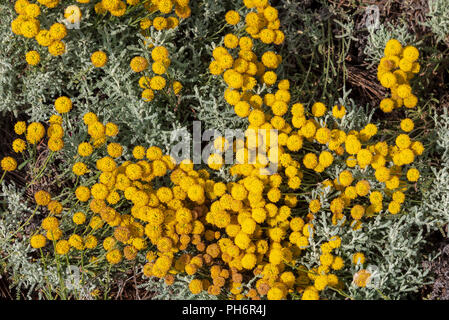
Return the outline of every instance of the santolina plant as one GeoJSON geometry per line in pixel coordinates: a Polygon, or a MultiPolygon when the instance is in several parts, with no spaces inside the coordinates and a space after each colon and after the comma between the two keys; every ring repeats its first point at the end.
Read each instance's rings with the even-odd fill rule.
{"type": "MultiPolygon", "coordinates": [[[[38,147],[46,146],[48,154],[45,161],[32,175],[27,187],[34,185],[43,176],[49,173],[49,166],[59,159],[64,165],[59,177],[71,178],[68,188],[63,191],[41,188],[34,192],[34,209],[11,237],[29,225],[37,213],[45,215],[27,239],[44,266],[55,264],[59,271],[69,266],[78,266],[88,270],[114,270],[118,273],[128,266],[137,265],[149,283],[162,279],[168,287],[182,281],[193,295],[206,294],[225,299],[291,299],[316,300],[334,291],[346,297],[348,288],[379,290],[382,276],[366,254],[369,244],[362,241],[349,244],[345,234],[363,231],[376,221],[404,215],[404,205],[420,180],[420,172],[415,164],[426,148],[413,134],[415,123],[411,118],[404,117],[395,131],[373,121],[349,130],[343,125],[349,115],[345,104],[327,105],[320,100],[309,104],[292,99],[292,82],[279,71],[283,63],[280,47],[286,39],[278,11],[266,0],[243,0],[244,7],[223,13],[226,33],[221,42],[212,49],[207,69],[225,90],[220,92],[230,109],[248,125],[238,132],[220,133],[193,129],[193,154],[190,139],[175,143],[179,137],[187,137],[185,130],[174,130],[168,153],[160,146],[132,143],[121,138],[119,125],[104,120],[98,113],[85,112],[77,128],[82,138],[74,144],[71,139],[77,119],[74,114],[79,97],[60,95],[53,100],[55,113],[45,122],[17,122],[13,128],[17,137],[11,144],[16,157],[8,156],[1,159],[2,181],[8,172],[18,170],[17,158],[36,167],[38,147]],[[203,141],[211,142],[208,147],[202,148],[203,141]],[[343,248],[352,244],[351,252],[343,248]]],[[[126,17],[145,39],[146,54],[128,57],[131,77],[141,89],[140,98],[148,104],[182,99],[183,85],[172,77],[177,68],[170,58],[169,45],[153,45],[153,32],[177,32],[180,22],[193,14],[188,0],[123,0],[81,1],[64,9],[64,22],[55,22],[45,30],[39,19],[52,10],[61,10],[58,0],[32,2],[17,0],[15,4],[16,17],[11,24],[11,30],[18,37],[25,37],[36,49],[27,52],[24,58],[31,68],[38,68],[42,58],[55,59],[70,52],[64,39],[77,30],[66,25],[83,24],[83,12],[98,15],[98,20],[126,17]]],[[[413,93],[412,84],[420,69],[418,48],[391,38],[384,47],[384,56],[379,62],[377,76],[381,85],[390,90],[390,95],[381,101],[379,107],[384,113],[412,110],[419,105],[418,97],[413,93]]],[[[114,53],[101,48],[92,48],[89,70],[105,68],[114,53]]],[[[57,294],[66,299],[69,289],[63,280],[57,294]]]]}

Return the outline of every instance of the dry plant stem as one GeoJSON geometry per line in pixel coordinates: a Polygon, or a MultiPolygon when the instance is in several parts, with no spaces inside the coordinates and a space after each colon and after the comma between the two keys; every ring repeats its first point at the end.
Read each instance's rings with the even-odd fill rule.
{"type": "Polygon", "coordinates": [[[0,179],[0,186],[6,174],[6,171],[4,171],[0,179]]]}
{"type": "Polygon", "coordinates": [[[25,223],[20,226],[16,231],[9,239],[10,239],[16,236],[30,221],[34,216],[36,213],[39,206],[37,205],[34,210],[32,214],[25,222],[25,223]]]}
{"type": "Polygon", "coordinates": [[[35,176],[29,184],[27,184],[26,189],[28,189],[34,182],[36,180],[41,177],[41,176],[46,168],[51,158],[52,158],[54,154],[53,150],[47,158],[42,168],[39,173],[35,176]]]}

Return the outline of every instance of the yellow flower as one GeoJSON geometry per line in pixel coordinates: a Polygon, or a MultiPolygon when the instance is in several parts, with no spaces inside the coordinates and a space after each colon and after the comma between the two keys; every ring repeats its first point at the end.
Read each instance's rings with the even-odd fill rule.
{"type": "Polygon", "coordinates": [[[34,194],[34,195],[36,203],[41,206],[46,206],[50,203],[51,199],[51,195],[47,192],[42,190],[38,191],[34,194]]]}
{"type": "Polygon", "coordinates": [[[31,20],[26,20],[21,23],[20,27],[20,31],[23,36],[27,38],[31,38],[35,37],[38,33],[39,32],[40,24],[38,20],[34,19],[29,19],[31,20]]]}
{"type": "Polygon", "coordinates": [[[149,102],[153,100],[155,95],[153,90],[148,88],[144,90],[141,95],[142,99],[146,102],[149,102]]]}
{"type": "Polygon", "coordinates": [[[314,287],[319,291],[321,291],[325,289],[328,284],[328,279],[326,275],[318,275],[314,281],[314,287]]]}
{"type": "Polygon", "coordinates": [[[72,102],[69,97],[63,96],[58,98],[57,98],[54,104],[55,106],[56,111],[61,114],[69,112],[72,108],[72,102]]]}
{"type": "Polygon", "coordinates": [[[405,47],[402,54],[403,54],[404,59],[405,59],[411,62],[415,62],[419,57],[419,52],[417,48],[413,46],[409,46],[405,47]]]}
{"type": "Polygon", "coordinates": [[[90,125],[95,123],[98,122],[98,118],[97,117],[94,113],[90,112],[88,112],[83,116],[83,120],[85,124],[89,126],[90,125]]]}
{"type": "Polygon", "coordinates": [[[397,90],[397,94],[399,97],[404,99],[410,97],[412,93],[412,90],[410,85],[406,84],[402,84],[398,86],[397,90]]]}
{"type": "Polygon", "coordinates": [[[72,219],[75,224],[79,225],[83,224],[86,220],[86,215],[82,212],[77,212],[73,215],[72,219]]]}
{"type": "Polygon", "coordinates": [[[354,206],[351,210],[351,215],[354,220],[360,220],[363,216],[365,212],[365,208],[363,206],[359,205],[354,205],[354,206]]]}
{"type": "Polygon", "coordinates": [[[165,47],[161,46],[158,46],[154,47],[151,53],[152,58],[155,62],[156,61],[162,62],[168,58],[169,54],[168,50],[165,47]]]}
{"type": "Polygon", "coordinates": [[[386,88],[392,88],[397,84],[397,80],[394,74],[390,72],[387,72],[383,74],[380,79],[381,85],[386,88]]]}
{"type": "Polygon", "coordinates": [[[111,15],[119,17],[124,15],[126,13],[126,9],[127,7],[125,2],[124,1],[120,1],[119,0],[118,5],[115,9],[110,10],[111,15]]]}
{"type": "Polygon", "coordinates": [[[67,30],[64,24],[60,23],[55,23],[50,27],[49,32],[50,36],[53,40],[58,41],[63,39],[67,34],[67,30]]]}
{"type": "Polygon", "coordinates": [[[88,187],[84,186],[80,186],[75,190],[75,194],[78,200],[79,200],[82,202],[87,202],[89,199],[91,195],[90,190],[88,187]]]}
{"type": "Polygon", "coordinates": [[[231,25],[235,25],[240,21],[240,17],[238,13],[239,12],[233,11],[235,10],[231,10],[226,13],[225,18],[226,22],[231,25]]]}
{"type": "Polygon", "coordinates": [[[411,132],[414,128],[414,124],[412,120],[408,118],[406,118],[402,120],[400,124],[401,129],[406,132],[411,132]]]}
{"type": "Polygon", "coordinates": [[[41,234],[36,234],[38,235],[33,235],[30,239],[30,243],[33,248],[38,249],[44,247],[46,244],[46,240],[47,240],[45,236],[41,234]]]}
{"type": "Polygon", "coordinates": [[[87,157],[91,155],[93,151],[93,148],[91,144],[87,142],[83,142],[78,145],[78,154],[83,157],[87,157]]]}
{"type": "Polygon", "coordinates": [[[415,168],[412,168],[407,171],[407,179],[411,182],[415,182],[419,179],[420,175],[419,171],[415,168]]]}
{"type": "Polygon", "coordinates": [[[342,258],[338,256],[336,257],[335,257],[333,262],[331,266],[333,268],[331,269],[337,270],[341,270],[343,268],[344,264],[344,262],[342,258]]]}
{"type": "Polygon", "coordinates": [[[268,71],[263,74],[263,82],[269,86],[270,86],[276,83],[277,79],[277,74],[272,71],[268,71]]]}
{"type": "Polygon", "coordinates": [[[361,148],[361,144],[359,140],[358,140],[356,136],[351,134],[347,136],[345,143],[346,152],[352,155],[353,155],[357,154],[360,150],[361,148]]]}
{"type": "Polygon", "coordinates": [[[166,85],[166,81],[164,77],[160,76],[156,76],[152,78],[151,77],[150,84],[151,89],[156,90],[162,90],[166,85]]]}
{"type": "Polygon", "coordinates": [[[46,235],[47,239],[52,241],[55,240],[55,241],[60,239],[61,238],[63,234],[61,230],[59,229],[54,229],[52,230],[48,230],[46,233],[46,235]]]}
{"type": "Polygon", "coordinates": [[[207,161],[208,166],[212,169],[214,170],[218,170],[223,166],[224,162],[224,161],[221,155],[216,153],[210,155],[207,161]]]}
{"type": "Polygon", "coordinates": [[[51,151],[56,152],[60,150],[64,147],[64,143],[62,139],[56,138],[50,138],[48,141],[48,147],[51,151]]]}
{"type": "Polygon", "coordinates": [[[360,196],[365,196],[368,194],[370,189],[370,185],[368,181],[366,180],[362,180],[358,182],[357,183],[355,187],[356,187],[357,194],[360,196]]]}
{"type": "Polygon", "coordinates": [[[106,53],[105,53],[102,51],[95,51],[91,56],[91,61],[94,66],[98,68],[100,68],[104,66],[107,63],[108,59],[106,53]]]}
{"type": "Polygon", "coordinates": [[[163,17],[156,17],[153,21],[153,26],[157,31],[162,30],[168,28],[168,20],[163,17]]]}
{"type": "Polygon", "coordinates": [[[34,51],[31,51],[27,52],[26,56],[26,60],[29,65],[36,66],[40,61],[40,56],[38,52],[33,50],[34,51]]]}
{"type": "Polygon", "coordinates": [[[89,235],[85,237],[84,242],[86,248],[91,249],[95,248],[97,246],[98,242],[97,238],[96,237],[92,235],[89,235]]]}
{"type": "Polygon", "coordinates": [[[278,57],[274,52],[270,51],[266,51],[262,56],[262,63],[268,68],[272,69],[276,69],[279,65],[280,61],[279,62],[278,57]]]}
{"type": "Polygon", "coordinates": [[[18,153],[22,153],[26,148],[26,142],[23,140],[19,138],[17,139],[15,139],[12,144],[12,149],[13,147],[14,152],[18,153]]]}
{"type": "Polygon", "coordinates": [[[399,213],[401,208],[401,204],[399,202],[395,201],[391,201],[389,204],[388,209],[389,210],[391,214],[395,214],[399,213]]]}
{"type": "Polygon", "coordinates": [[[380,108],[383,112],[388,113],[393,111],[395,104],[395,103],[392,99],[388,98],[386,98],[382,100],[380,104],[380,108]]]}
{"type": "Polygon", "coordinates": [[[108,143],[107,150],[108,154],[113,158],[117,158],[121,156],[123,151],[123,147],[119,144],[117,143],[110,143],[109,145],[108,143]]]}
{"type": "Polygon", "coordinates": [[[14,158],[10,157],[4,157],[1,161],[1,168],[5,171],[14,171],[17,167],[17,162],[14,158]]]}
{"type": "Polygon", "coordinates": [[[50,212],[50,213],[55,214],[60,214],[62,212],[63,208],[61,203],[55,200],[53,200],[49,202],[47,207],[50,212]]]}
{"type": "Polygon", "coordinates": [[[224,45],[228,48],[232,49],[237,47],[239,43],[239,38],[233,34],[226,34],[224,37],[224,45]]]}
{"type": "Polygon", "coordinates": [[[76,162],[73,166],[72,170],[74,174],[75,174],[79,176],[83,175],[88,172],[88,168],[87,167],[84,163],[78,162],[76,162]]]}
{"type": "Polygon", "coordinates": [[[14,130],[16,134],[20,135],[24,133],[25,133],[27,127],[25,122],[24,121],[20,121],[16,123],[14,127],[14,130]]]}
{"type": "Polygon", "coordinates": [[[36,34],[35,38],[38,44],[44,47],[48,47],[53,41],[50,36],[50,34],[48,30],[41,29],[37,35],[36,34]]]}
{"type": "Polygon", "coordinates": [[[398,40],[394,39],[390,39],[386,44],[384,51],[385,56],[398,55],[400,55],[402,52],[402,46],[400,42],[398,40]]]}
{"type": "Polygon", "coordinates": [[[343,170],[339,175],[339,179],[338,177],[339,183],[343,186],[349,186],[353,181],[353,177],[351,173],[352,172],[346,171],[348,170],[343,170]]]}
{"type": "Polygon", "coordinates": [[[307,153],[304,157],[303,159],[303,163],[305,167],[309,169],[313,169],[317,166],[318,162],[317,157],[315,154],[311,153],[307,153]]]}
{"type": "Polygon", "coordinates": [[[25,15],[26,13],[26,8],[29,4],[30,3],[26,0],[17,0],[14,5],[14,8],[17,13],[21,15],[25,15]]]}
{"type": "Polygon", "coordinates": [[[139,56],[135,57],[131,60],[130,65],[131,69],[136,73],[141,72],[147,69],[149,65],[147,59],[143,57],[139,56]]]}
{"type": "Polygon", "coordinates": [[[152,64],[152,71],[156,74],[161,75],[165,73],[166,73],[167,67],[161,62],[157,62],[157,61],[152,64]]]}
{"type": "Polygon", "coordinates": [[[89,123],[88,128],[88,134],[94,138],[94,139],[98,139],[104,136],[105,134],[105,126],[101,123],[97,121],[89,123]]]}
{"type": "Polygon", "coordinates": [[[70,245],[68,241],[66,240],[59,240],[56,244],[55,248],[55,252],[60,255],[63,255],[68,253],[70,249],[70,245]]]}
{"type": "Polygon", "coordinates": [[[63,41],[55,41],[51,43],[48,48],[50,54],[54,56],[58,56],[64,54],[66,51],[66,47],[63,41]]]}
{"type": "Polygon", "coordinates": [[[52,216],[46,218],[44,218],[42,222],[42,228],[46,230],[53,230],[59,228],[59,222],[57,218],[52,216]]]}
{"type": "Polygon", "coordinates": [[[278,13],[277,9],[271,6],[267,6],[263,11],[264,16],[268,21],[272,22],[278,19],[278,13]]]}
{"type": "Polygon", "coordinates": [[[201,280],[199,279],[193,279],[189,284],[189,290],[190,290],[192,294],[198,294],[202,292],[203,290],[203,284],[201,280]]]}
{"type": "Polygon", "coordinates": [[[45,134],[45,130],[44,126],[40,123],[36,122],[32,122],[27,128],[27,131],[26,138],[28,142],[32,144],[36,144],[38,142],[43,138],[45,134]]]}
{"type": "Polygon", "coordinates": [[[47,133],[47,134],[50,139],[60,139],[63,137],[64,133],[64,131],[61,125],[59,124],[53,124],[48,128],[47,133]]]}
{"type": "Polygon", "coordinates": [[[148,18],[143,18],[140,22],[140,28],[143,30],[145,30],[151,27],[152,23],[152,21],[148,18]]]}
{"type": "Polygon", "coordinates": [[[277,287],[274,287],[270,288],[267,294],[267,299],[270,300],[281,300],[285,298],[285,295],[283,290],[277,287]]]}
{"type": "Polygon", "coordinates": [[[327,109],[325,105],[324,104],[320,102],[317,102],[313,104],[312,109],[312,114],[316,117],[320,117],[324,115],[327,109]]]}
{"type": "Polygon", "coordinates": [[[109,251],[113,249],[116,243],[116,240],[112,237],[106,237],[103,241],[103,248],[107,251],[109,251]]]}
{"type": "Polygon", "coordinates": [[[305,289],[301,298],[303,300],[319,300],[319,295],[317,290],[313,287],[309,287],[305,289]]]}
{"type": "Polygon", "coordinates": [[[408,108],[413,108],[417,105],[418,101],[418,99],[415,95],[411,94],[410,94],[405,98],[404,98],[403,102],[405,107],[408,108]]]}
{"type": "Polygon", "coordinates": [[[118,264],[122,259],[122,255],[119,249],[113,249],[106,254],[106,258],[109,263],[113,265],[118,264]]]}
{"type": "Polygon", "coordinates": [[[333,116],[337,119],[341,119],[346,114],[346,110],[344,106],[340,106],[336,105],[332,108],[332,112],[333,116]]]}
{"type": "Polygon", "coordinates": [[[117,125],[113,123],[109,122],[105,125],[105,134],[110,137],[113,137],[117,135],[119,130],[117,125]]]}
{"type": "Polygon", "coordinates": [[[82,250],[84,249],[84,245],[82,237],[76,234],[72,234],[69,238],[68,243],[69,241],[70,246],[73,247],[78,250],[82,250]]]}

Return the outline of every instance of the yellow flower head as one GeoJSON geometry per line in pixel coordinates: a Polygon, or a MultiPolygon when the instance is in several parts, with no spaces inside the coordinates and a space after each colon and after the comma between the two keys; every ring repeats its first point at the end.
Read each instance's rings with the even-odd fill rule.
{"type": "Polygon", "coordinates": [[[36,144],[38,142],[43,138],[45,134],[45,130],[44,126],[40,123],[36,122],[32,122],[27,128],[27,130],[26,137],[28,142],[32,144],[36,144]]]}
{"type": "Polygon", "coordinates": [[[107,63],[108,59],[106,53],[102,51],[95,51],[91,56],[91,61],[94,66],[98,68],[100,68],[104,66],[107,63]]]}
{"type": "Polygon", "coordinates": [[[147,59],[143,57],[139,56],[135,57],[131,60],[130,65],[131,69],[136,73],[141,72],[147,69],[149,65],[147,59]]]}
{"type": "Polygon", "coordinates": [[[25,133],[27,127],[25,122],[24,121],[20,121],[16,123],[14,127],[14,130],[16,134],[21,135],[24,133],[25,133]]]}
{"type": "Polygon", "coordinates": [[[39,234],[32,236],[30,239],[30,243],[33,248],[38,249],[44,247],[46,244],[46,238],[45,236],[41,234],[39,234]]]}
{"type": "Polygon", "coordinates": [[[1,165],[2,170],[7,171],[14,171],[17,167],[17,162],[14,158],[10,157],[4,157],[1,161],[0,165],[1,165]]]}
{"type": "Polygon", "coordinates": [[[69,97],[64,96],[60,96],[62,97],[57,98],[54,104],[55,106],[56,111],[61,114],[69,112],[72,108],[72,102],[69,97]]]}
{"type": "Polygon", "coordinates": [[[22,153],[26,148],[26,142],[23,140],[19,138],[13,141],[12,145],[14,152],[18,153],[22,153]]]}
{"type": "Polygon", "coordinates": [[[29,65],[36,66],[40,61],[40,56],[38,52],[33,50],[34,51],[31,51],[27,52],[26,56],[26,60],[29,65]]]}
{"type": "Polygon", "coordinates": [[[235,25],[240,21],[240,17],[238,13],[239,12],[233,11],[235,10],[231,10],[226,13],[225,18],[226,22],[231,25],[235,25]]]}

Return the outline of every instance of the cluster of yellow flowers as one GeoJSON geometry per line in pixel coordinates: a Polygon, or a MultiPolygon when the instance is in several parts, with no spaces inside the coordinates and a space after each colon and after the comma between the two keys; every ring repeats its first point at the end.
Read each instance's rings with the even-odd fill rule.
{"type": "MultiPolygon", "coordinates": [[[[184,19],[189,17],[191,13],[189,5],[189,0],[153,0],[149,1],[131,0],[122,1],[120,0],[100,0],[95,4],[94,9],[97,14],[104,15],[109,12],[111,15],[119,17],[124,15],[127,12],[128,6],[131,7],[143,4],[144,11],[144,17],[139,18],[141,31],[143,35],[148,38],[148,29],[152,26],[157,30],[171,29],[176,28],[179,24],[179,19],[184,19]],[[159,15],[152,20],[147,15],[157,15],[159,11],[159,15]],[[176,16],[171,15],[173,11],[176,16]]],[[[47,47],[50,54],[54,56],[58,56],[66,53],[66,44],[62,41],[67,35],[67,27],[62,23],[56,22],[47,30],[41,28],[41,24],[38,18],[41,14],[41,7],[37,4],[31,3],[27,0],[16,0],[15,5],[15,10],[19,16],[11,22],[11,31],[17,35],[22,35],[27,38],[34,38],[40,46],[47,47]]],[[[81,9],[76,5],[70,5],[64,9],[64,17],[66,22],[72,24],[79,23],[81,19],[82,15],[81,9]]],[[[99,51],[92,54],[92,62],[96,68],[104,66],[107,60],[106,53],[99,51]]],[[[38,65],[41,59],[39,52],[35,50],[31,50],[26,55],[26,60],[28,64],[34,66],[38,65]]],[[[170,63],[166,58],[163,62],[158,60],[155,66],[153,64],[153,71],[157,74],[163,74],[170,63]]],[[[60,0],[37,0],[40,4],[49,8],[55,8],[60,4],[60,0]]],[[[180,91],[180,83],[176,82],[174,86],[174,91],[180,91]]],[[[91,0],[76,0],[81,4],[88,4],[91,0]]],[[[146,91],[143,95],[150,101],[150,91],[146,91]]]]}
{"type": "MultiPolygon", "coordinates": [[[[166,29],[171,29],[176,28],[179,24],[179,19],[185,19],[191,16],[191,10],[189,6],[189,0],[152,0],[144,2],[144,7],[150,15],[154,16],[153,20],[149,17],[145,17],[140,20],[140,27],[143,31],[147,30],[152,26],[158,31],[166,29]],[[172,15],[173,11],[176,16],[172,15]]],[[[139,0],[128,0],[128,2],[139,2],[139,0]]],[[[143,32],[144,36],[148,33],[143,32]]]]}
{"type": "MultiPolygon", "coordinates": [[[[146,11],[146,15],[151,14],[159,15],[152,20],[147,17],[141,19],[140,25],[143,30],[147,29],[152,26],[157,30],[161,30],[174,28],[179,24],[179,20],[174,16],[169,16],[174,12],[177,17],[182,19],[190,17],[191,11],[189,4],[189,0],[151,0],[147,1],[135,0],[126,0],[126,2],[121,0],[101,0],[95,4],[95,12],[100,15],[108,14],[108,11],[111,15],[119,17],[124,15],[129,8],[142,4],[146,11]]],[[[77,0],[78,2],[85,3],[91,2],[89,0],[77,0]]]]}
{"type": "Polygon", "coordinates": [[[26,136],[26,140],[19,138],[15,139],[12,144],[13,150],[17,153],[22,153],[27,147],[27,143],[33,145],[38,144],[44,137],[46,133],[48,137],[47,146],[52,152],[56,152],[62,149],[64,146],[63,138],[64,134],[64,130],[62,126],[63,121],[62,114],[69,112],[72,108],[72,101],[67,96],[62,96],[58,98],[54,102],[55,109],[59,114],[52,115],[48,121],[49,125],[46,130],[45,127],[41,122],[32,122],[27,126],[26,122],[22,121],[17,122],[14,127],[15,134],[26,136]]]}
{"type": "Polygon", "coordinates": [[[401,43],[397,39],[392,39],[387,42],[384,52],[385,56],[379,62],[377,76],[382,86],[391,90],[391,98],[382,99],[380,106],[381,110],[387,113],[392,112],[394,108],[399,108],[403,106],[407,108],[413,108],[417,105],[418,99],[413,93],[409,81],[414,78],[415,74],[419,73],[420,69],[420,65],[417,61],[419,57],[419,51],[413,46],[402,47],[401,43]]]}
{"type": "MultiPolygon", "coordinates": [[[[418,102],[418,98],[412,93],[412,89],[409,82],[420,70],[420,65],[417,61],[419,57],[419,50],[413,46],[409,46],[403,47],[401,43],[396,39],[392,39],[387,42],[384,52],[385,56],[381,60],[378,67],[378,79],[384,87],[390,89],[392,97],[383,99],[380,104],[381,111],[388,113],[403,106],[409,109],[415,108],[418,102]]],[[[408,118],[401,119],[400,128],[404,133],[397,136],[395,140],[395,145],[391,146],[390,155],[395,167],[401,167],[405,165],[411,165],[417,155],[421,155],[425,149],[420,141],[413,141],[407,133],[413,132],[414,124],[412,120],[408,118]]],[[[415,168],[408,168],[406,175],[407,179],[411,182],[416,182],[420,177],[419,171],[415,168]]],[[[392,207],[400,207],[397,203],[392,207]]],[[[379,176],[384,175],[380,171],[379,176]]]]}
{"type": "MultiPolygon", "coordinates": [[[[297,198],[286,191],[300,189],[303,177],[311,171],[321,173],[331,166],[337,156],[342,158],[348,169],[341,171],[336,179],[322,181],[322,187],[331,187],[337,191],[337,196],[330,203],[333,224],[346,223],[345,210],[353,220],[349,225],[356,230],[362,227],[362,218],[368,218],[380,213],[384,208],[383,200],[389,201],[387,207],[391,214],[399,214],[407,188],[407,180],[413,183],[419,179],[419,171],[411,166],[416,156],[423,154],[424,146],[418,141],[412,141],[407,134],[400,134],[396,139],[396,145],[389,145],[385,142],[369,142],[378,132],[377,126],[371,123],[361,130],[348,132],[338,129],[338,120],[344,117],[346,113],[344,106],[332,107],[333,124],[322,126],[318,119],[326,115],[327,107],[321,102],[313,103],[309,114],[301,103],[295,103],[290,107],[289,80],[278,80],[276,71],[283,58],[274,51],[264,51],[260,62],[252,49],[254,45],[251,37],[228,34],[224,37],[224,47],[215,47],[209,69],[213,75],[222,75],[228,87],[224,95],[227,102],[234,107],[237,116],[248,118],[249,126],[256,134],[246,136],[247,140],[237,152],[237,162],[242,162],[231,167],[231,174],[247,176],[242,181],[258,178],[263,186],[258,199],[276,204],[275,210],[281,210],[281,195],[285,194],[284,206],[296,207],[297,198]],[[372,183],[351,173],[350,168],[373,169],[376,180],[385,186],[383,190],[372,190],[372,183]],[[278,158],[280,167],[277,173],[266,178],[262,175],[269,162],[275,162],[278,158]],[[268,142],[271,135],[262,133],[272,129],[279,129],[278,146],[269,149],[268,142]],[[258,155],[256,159],[249,159],[256,148],[262,149],[268,157],[258,155]],[[277,82],[277,89],[262,96],[260,92],[273,87],[277,82]],[[301,152],[304,144],[308,151],[315,148],[316,152],[301,152]],[[237,58],[233,59],[232,50],[239,49],[237,58]],[[291,123],[286,122],[287,115],[291,112],[291,123]]],[[[381,107],[385,112],[404,105],[411,109],[417,105],[417,98],[412,93],[408,82],[419,70],[418,58],[420,54],[415,47],[409,46],[403,49],[400,43],[394,39],[389,41],[379,67],[379,77],[381,84],[392,89],[392,98],[382,100],[381,107]]],[[[302,234],[281,226],[283,222],[263,218],[259,220],[253,215],[258,206],[251,203],[253,223],[271,226],[279,230],[280,237],[273,239],[269,231],[267,236],[273,240],[269,250],[288,250],[280,244],[287,236],[291,244],[295,244],[300,248],[307,246],[309,236],[313,236],[313,218],[322,205],[318,199],[309,201],[309,223],[303,227],[302,234]]],[[[330,253],[332,246],[326,244],[320,259],[320,265],[312,270],[314,275],[308,277],[315,281],[314,285],[306,287],[303,298],[318,297],[318,292],[328,286],[334,286],[339,282],[328,270],[338,260],[336,271],[343,266],[342,261],[330,253]]],[[[257,12],[250,12],[245,19],[247,32],[254,39],[258,39],[266,44],[278,42],[264,39],[260,32],[277,14],[277,10],[269,6],[268,1],[249,0],[244,2],[247,8],[256,8],[257,12]]],[[[238,12],[231,11],[226,14],[226,21],[232,25],[237,25],[240,19],[238,12]]],[[[212,169],[220,169],[222,161],[220,154],[214,154],[210,160],[212,169]]],[[[401,123],[401,129],[408,133],[414,129],[413,120],[406,118],[401,123]]],[[[300,217],[290,217],[290,211],[285,220],[287,226],[300,217]]],[[[289,290],[278,291],[278,298],[284,298],[289,290]]],[[[273,291],[277,278],[269,284],[273,291]]],[[[265,205],[264,209],[270,218],[270,210],[265,205]]],[[[285,256],[281,261],[283,265],[289,261],[285,256]]],[[[247,193],[251,194],[251,189],[247,188],[247,193]]]]}
{"type": "MultiPolygon", "coordinates": [[[[15,11],[18,13],[18,17],[12,21],[11,26],[12,32],[18,35],[22,35],[27,38],[34,38],[40,46],[48,48],[48,51],[51,55],[56,56],[62,55],[66,50],[65,44],[62,40],[67,36],[67,29],[65,25],[61,23],[54,23],[48,30],[42,29],[38,18],[42,12],[38,4],[28,2],[28,0],[17,0],[15,3],[15,11]]],[[[26,55],[27,62],[31,65],[37,65],[40,61],[40,56],[38,52],[33,50],[26,55]]],[[[52,1],[38,0],[39,3],[50,8],[54,8],[59,4],[59,0],[50,0],[52,1]]]]}
{"type": "MultiPolygon", "coordinates": [[[[179,19],[185,19],[191,16],[191,10],[189,6],[190,0],[151,0],[143,3],[144,7],[150,15],[150,17],[146,16],[140,19],[140,25],[141,33],[145,38],[145,44],[152,50],[151,57],[153,60],[151,67],[152,76],[142,76],[139,80],[139,85],[143,90],[141,95],[143,100],[148,102],[153,100],[155,96],[155,91],[163,90],[167,86],[167,81],[162,75],[166,73],[171,63],[168,50],[163,46],[154,46],[150,33],[151,26],[158,31],[176,28],[180,23],[179,19]],[[151,17],[154,17],[152,21],[151,17]]],[[[132,59],[130,65],[132,70],[137,73],[142,72],[147,70],[149,66],[149,62],[144,57],[138,56],[132,59]]],[[[173,81],[171,85],[175,95],[179,94],[182,88],[182,84],[178,81],[173,81]]],[[[127,0],[133,2],[139,2],[139,0],[127,0]]]]}
{"type": "MultiPolygon", "coordinates": [[[[399,214],[407,188],[419,179],[419,171],[411,165],[424,150],[423,145],[406,134],[397,135],[394,146],[384,141],[373,141],[379,130],[377,126],[370,123],[360,130],[343,131],[338,124],[346,115],[345,106],[334,105],[330,111],[324,103],[316,102],[308,108],[299,102],[292,103],[289,80],[279,78],[276,72],[283,59],[275,50],[266,50],[258,57],[256,48],[282,44],[284,40],[277,11],[267,0],[243,0],[248,13],[243,27],[240,23],[240,14],[233,10],[227,12],[224,20],[237,31],[224,35],[223,46],[215,48],[209,68],[213,75],[222,75],[227,87],[223,95],[239,117],[248,118],[249,125],[244,140],[231,141],[221,136],[214,141],[215,153],[208,158],[210,169],[220,170],[224,164],[223,155],[230,148],[236,150],[236,163],[229,169],[236,181],[226,183],[214,181],[207,170],[196,170],[189,159],[178,164],[158,147],[135,146],[132,151],[133,160],[125,160],[123,145],[107,140],[118,135],[119,128],[113,123],[103,124],[93,112],[86,113],[83,118],[90,140],[78,144],[78,157],[89,159],[100,156],[94,168],[78,160],[71,169],[78,177],[91,173],[94,179],[85,179],[82,185],[77,184],[66,202],[75,203],[69,208],[63,208],[63,199],[54,200],[48,192],[41,190],[35,194],[36,205],[46,207],[50,214],[42,221],[41,230],[29,239],[33,248],[44,248],[52,240],[56,255],[75,254],[95,249],[99,255],[92,258],[98,263],[103,258],[112,265],[136,259],[139,253],[147,258],[142,272],[149,277],[164,278],[167,284],[173,284],[178,274],[193,276],[188,288],[195,294],[203,292],[235,299],[284,299],[290,297],[305,299],[319,299],[321,291],[329,287],[340,289],[345,285],[337,275],[346,265],[341,253],[342,238],[334,236],[319,244],[320,253],[317,265],[309,268],[297,263],[298,258],[308,249],[316,234],[315,217],[326,212],[332,212],[332,223],[360,230],[363,221],[378,214],[386,208],[390,214],[399,214]],[[308,189],[305,185],[332,189],[330,203],[321,203],[320,199],[298,198],[302,191],[308,189]],[[325,172],[337,160],[345,167],[334,180],[325,172]],[[73,225],[65,236],[59,221],[69,218],[73,225]],[[256,276],[260,277],[250,287],[248,283],[256,276]],[[271,172],[270,163],[277,165],[275,172],[271,172]],[[374,189],[374,178],[381,187],[374,189]],[[375,177],[367,176],[370,169],[375,177]]],[[[418,104],[408,81],[419,71],[418,50],[411,46],[405,48],[396,40],[390,40],[385,47],[385,56],[380,63],[378,75],[383,86],[391,89],[392,97],[381,101],[381,109],[388,112],[403,105],[410,109],[418,104]]],[[[166,79],[162,77],[170,63],[168,49],[157,45],[151,52],[153,77],[142,76],[139,81],[144,99],[151,102],[155,91],[166,88],[166,79]]],[[[148,11],[168,14],[174,9],[179,18],[190,16],[187,0],[151,0],[143,4],[148,11]]],[[[55,152],[63,147],[62,116],[53,114],[47,131],[50,149],[55,152]]],[[[26,134],[27,143],[36,144],[46,135],[43,124],[18,122],[15,128],[17,134],[26,134]]],[[[121,15],[126,3],[118,0],[103,0],[94,7],[98,13],[107,11],[114,15],[121,15]]],[[[131,60],[130,67],[137,74],[150,68],[146,57],[137,56],[131,60]]],[[[63,96],[55,100],[55,109],[60,115],[72,110],[72,100],[63,96]]],[[[103,67],[107,62],[107,55],[100,50],[90,56],[94,67],[103,67]]],[[[359,288],[367,285],[371,273],[362,268],[354,279],[359,288]]],[[[15,170],[18,162],[7,156],[0,162],[4,172],[15,170]]],[[[351,263],[364,267],[366,260],[363,253],[355,252],[351,263]]],[[[413,120],[406,118],[399,125],[407,134],[414,129],[413,120]]],[[[12,143],[16,153],[26,149],[25,140],[18,139],[12,143]]],[[[159,30],[161,23],[141,20],[141,27],[144,31],[152,25],[159,30]]],[[[183,86],[178,82],[173,82],[173,90],[177,95],[183,86]]],[[[128,5],[137,5],[139,1],[127,0],[128,5]]],[[[90,0],[77,0],[84,4],[90,0]]]]}
{"type": "MultiPolygon", "coordinates": [[[[151,54],[153,61],[151,68],[152,74],[155,75],[151,77],[144,75],[139,78],[139,86],[144,89],[141,96],[144,101],[151,102],[155,96],[155,91],[163,90],[167,84],[167,80],[162,75],[166,73],[171,63],[168,50],[163,46],[157,46],[152,49],[151,54]]],[[[149,61],[144,57],[138,56],[131,59],[130,66],[133,71],[137,73],[143,72],[147,70],[149,66],[149,61]]],[[[182,88],[182,84],[178,81],[173,81],[172,88],[175,95],[179,94],[182,88]]]]}

